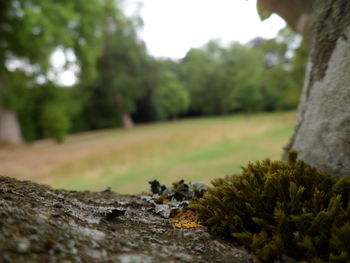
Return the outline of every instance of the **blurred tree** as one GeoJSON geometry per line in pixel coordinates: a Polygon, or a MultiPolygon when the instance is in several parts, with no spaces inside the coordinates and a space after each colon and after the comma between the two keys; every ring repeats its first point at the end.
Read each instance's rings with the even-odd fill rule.
{"type": "Polygon", "coordinates": [[[122,14],[117,8],[116,10],[114,1],[110,0],[105,7],[105,11],[104,24],[102,34],[104,44],[102,54],[98,57],[97,68],[98,76],[95,82],[86,86],[85,90],[89,95],[86,105],[86,111],[93,116],[89,125],[93,128],[99,128],[112,127],[122,123],[124,127],[129,128],[133,126],[133,122],[131,115],[136,109],[136,103],[145,93],[145,89],[143,88],[148,60],[147,54],[143,42],[138,39],[136,32],[141,22],[139,18],[129,18],[122,14]]]}
{"type": "Polygon", "coordinates": [[[255,111],[261,109],[262,94],[259,85],[264,59],[262,52],[257,50],[234,43],[228,48],[221,47],[217,42],[211,41],[201,49],[193,49],[188,52],[184,61],[185,82],[190,92],[192,107],[196,110],[208,114],[219,114],[224,115],[231,111],[255,111]]]}
{"type": "Polygon", "coordinates": [[[229,82],[231,87],[230,97],[228,97],[231,101],[231,105],[230,109],[234,111],[248,112],[254,112],[263,110],[264,102],[261,83],[264,76],[262,75],[264,68],[264,53],[260,50],[256,48],[247,46],[243,46],[237,43],[235,43],[227,48],[227,53],[224,57],[226,61],[225,66],[228,71],[227,75],[230,80],[229,82]]]}
{"type": "Polygon", "coordinates": [[[161,119],[176,118],[180,114],[185,113],[188,109],[190,101],[189,100],[189,95],[187,90],[184,86],[182,82],[180,82],[177,76],[172,71],[164,69],[159,69],[158,74],[158,79],[156,84],[153,88],[152,103],[154,105],[157,116],[157,119],[161,119]]]}
{"type": "Polygon", "coordinates": [[[71,125],[71,121],[72,117],[78,114],[80,110],[79,107],[80,105],[73,100],[72,93],[70,88],[58,88],[48,82],[46,85],[43,85],[37,88],[39,91],[37,97],[36,97],[39,109],[38,112],[38,124],[42,131],[42,137],[50,137],[54,138],[58,142],[62,142],[69,129],[71,125]]]}
{"type": "Polygon", "coordinates": [[[137,121],[142,122],[146,122],[169,119],[178,117],[188,113],[189,102],[189,93],[184,84],[183,79],[182,65],[178,61],[174,61],[170,59],[163,59],[148,57],[147,67],[144,68],[145,72],[143,80],[143,89],[145,90],[144,94],[137,103],[137,110],[134,115],[137,121]]]}
{"type": "Polygon", "coordinates": [[[206,110],[202,108],[204,98],[207,94],[205,90],[207,83],[207,77],[209,73],[209,61],[206,59],[205,54],[202,49],[196,49],[192,48],[186,55],[182,63],[184,78],[185,85],[188,90],[190,94],[191,107],[191,111],[202,112],[206,110]]]}
{"type": "Polygon", "coordinates": [[[52,78],[50,58],[52,52],[58,48],[65,50],[72,49],[76,55],[80,70],[80,77],[86,81],[94,77],[95,60],[99,53],[101,42],[99,35],[103,13],[103,1],[97,0],[90,0],[88,6],[84,0],[71,1],[39,0],[9,0],[0,2],[0,47],[2,51],[0,55],[0,144],[6,143],[17,144],[23,142],[17,117],[17,112],[24,104],[28,103],[25,89],[37,87],[37,78],[39,77],[46,82],[52,78]]]}
{"type": "Polygon", "coordinates": [[[263,70],[262,86],[264,101],[264,110],[275,110],[296,109],[300,95],[307,56],[303,56],[302,50],[304,50],[303,45],[300,45],[301,37],[288,28],[284,28],[279,33],[276,38],[262,41],[255,48],[260,49],[265,55],[265,66],[263,70]]]}
{"type": "Polygon", "coordinates": [[[22,93],[26,96],[26,100],[31,103],[23,104],[18,110],[18,117],[21,124],[21,129],[23,136],[26,141],[32,141],[49,137],[53,138],[58,142],[62,141],[72,125],[72,119],[77,116],[80,112],[81,103],[75,95],[75,88],[59,88],[53,83],[48,82],[44,84],[38,85],[33,89],[25,89],[22,93]]]}
{"type": "Polygon", "coordinates": [[[22,136],[19,123],[17,117],[17,111],[13,110],[15,109],[19,110],[24,104],[27,97],[24,90],[28,87],[28,78],[23,71],[16,70],[11,74],[3,74],[3,76],[0,75],[0,138],[0,144],[22,144],[22,136]],[[11,82],[11,90],[7,85],[11,82]]]}
{"type": "Polygon", "coordinates": [[[229,112],[252,112],[265,110],[272,111],[276,110],[295,109],[299,99],[306,59],[303,55],[304,46],[296,49],[300,43],[299,36],[287,29],[283,29],[275,39],[266,40],[261,38],[254,39],[244,46],[238,43],[233,43],[226,47],[221,46],[218,42],[212,41],[199,49],[193,49],[188,52],[182,64],[182,74],[185,85],[191,96],[191,105],[192,111],[207,114],[219,114],[223,115],[229,112]]]}

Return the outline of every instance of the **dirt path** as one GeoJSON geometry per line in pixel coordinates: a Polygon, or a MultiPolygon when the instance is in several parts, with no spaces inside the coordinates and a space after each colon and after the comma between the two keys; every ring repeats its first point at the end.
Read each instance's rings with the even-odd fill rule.
{"type": "Polygon", "coordinates": [[[156,132],[151,134],[145,133],[137,133],[132,136],[124,136],[126,132],[119,130],[111,131],[94,132],[70,136],[64,144],[58,144],[50,140],[39,141],[30,145],[14,148],[10,148],[0,149],[0,173],[15,177],[21,179],[28,179],[45,183],[50,180],[45,180],[45,176],[63,167],[71,166],[90,159],[102,158],[109,155],[114,152],[122,151],[133,146],[149,140],[160,139],[165,136],[156,132]]]}

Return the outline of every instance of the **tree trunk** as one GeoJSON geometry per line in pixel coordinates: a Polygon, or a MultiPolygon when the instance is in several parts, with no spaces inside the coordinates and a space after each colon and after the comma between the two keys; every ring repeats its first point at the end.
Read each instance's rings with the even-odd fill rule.
{"type": "Polygon", "coordinates": [[[117,106],[122,112],[121,117],[122,123],[124,128],[125,128],[129,129],[134,127],[134,123],[129,113],[127,112],[123,112],[124,106],[124,102],[123,95],[119,92],[118,91],[115,95],[115,98],[117,106]]]}
{"type": "Polygon", "coordinates": [[[130,115],[131,114],[125,113],[122,114],[122,119],[123,127],[129,129],[134,127],[134,123],[130,115]]]}
{"type": "Polygon", "coordinates": [[[17,116],[16,112],[12,109],[8,108],[0,108],[0,145],[18,145],[23,143],[23,139],[21,134],[20,127],[17,116]]]}
{"type": "Polygon", "coordinates": [[[3,22],[7,11],[10,4],[10,2],[8,1],[1,1],[0,4],[0,23],[2,23],[3,22]]]}
{"type": "Polygon", "coordinates": [[[219,113],[221,116],[225,116],[229,113],[228,112],[225,106],[221,105],[219,109],[219,113]]]}
{"type": "Polygon", "coordinates": [[[299,157],[310,164],[331,173],[350,176],[350,1],[346,0],[325,1],[317,0],[314,5],[315,9],[313,15],[313,33],[307,70],[302,95],[298,110],[298,123],[293,137],[286,149],[295,149],[299,151],[299,157]]]}

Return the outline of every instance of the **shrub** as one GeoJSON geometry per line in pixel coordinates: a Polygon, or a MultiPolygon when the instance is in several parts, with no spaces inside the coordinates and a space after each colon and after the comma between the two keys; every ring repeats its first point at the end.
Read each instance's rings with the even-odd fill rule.
{"type": "Polygon", "coordinates": [[[349,203],[350,185],[350,179],[345,177],[336,177],[314,168],[297,159],[297,152],[291,151],[288,162],[266,160],[261,162],[249,163],[240,174],[212,181],[213,185],[203,197],[193,200],[190,208],[196,210],[203,221],[212,231],[229,237],[253,251],[262,262],[280,262],[282,255],[287,255],[301,262],[346,262],[350,256],[350,207],[349,203]]]}

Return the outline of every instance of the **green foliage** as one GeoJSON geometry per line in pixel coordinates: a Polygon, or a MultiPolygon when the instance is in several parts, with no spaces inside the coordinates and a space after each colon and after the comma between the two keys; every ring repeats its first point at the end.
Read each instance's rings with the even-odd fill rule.
{"type": "Polygon", "coordinates": [[[283,254],[290,256],[299,261],[310,262],[347,262],[347,258],[350,252],[350,207],[349,203],[350,191],[350,178],[332,176],[309,166],[302,161],[297,159],[297,152],[291,151],[288,162],[266,160],[261,162],[249,163],[240,174],[212,181],[213,186],[203,198],[195,200],[190,207],[196,210],[212,231],[230,237],[244,245],[252,251],[264,262],[279,262],[283,254]]]}
{"type": "Polygon", "coordinates": [[[269,40],[259,39],[253,40],[247,45],[242,45],[238,43],[233,43],[226,47],[215,41],[208,42],[203,48],[189,50],[182,64],[183,70],[182,76],[186,87],[189,91],[191,99],[191,107],[192,111],[204,114],[226,114],[230,112],[246,112],[271,111],[289,109],[296,109],[302,84],[304,68],[306,56],[300,56],[298,52],[294,52],[297,36],[286,30],[282,30],[277,38],[269,40]],[[293,58],[289,58],[290,54],[294,54],[293,58]],[[298,54],[298,60],[294,59],[298,54]]]}
{"type": "Polygon", "coordinates": [[[7,107],[17,112],[20,121],[22,132],[27,140],[35,140],[58,133],[62,137],[71,125],[73,132],[120,126],[122,122],[122,116],[130,115],[138,121],[149,121],[174,118],[181,115],[224,115],[229,113],[244,112],[271,111],[295,108],[299,97],[306,56],[306,49],[298,50],[292,59],[287,59],[286,52],[291,51],[290,46],[296,36],[285,30],[276,39],[262,40],[256,45],[250,43],[246,45],[235,43],[225,46],[216,41],[211,41],[201,48],[191,49],[183,60],[179,61],[164,60],[153,58],[148,55],[144,44],[138,37],[137,33],[142,23],[139,17],[127,17],[121,8],[122,2],[113,0],[92,0],[88,2],[81,0],[8,0],[1,3],[0,31],[0,107],[7,107]],[[66,61],[66,67],[74,65],[78,68],[78,82],[69,96],[74,96],[77,102],[72,104],[70,99],[57,99],[54,95],[42,100],[41,90],[42,80],[45,85],[59,85],[53,81],[54,70],[50,58],[55,50],[60,50],[66,55],[73,53],[76,58],[76,62],[66,61]],[[67,114],[71,106],[76,113],[75,107],[83,107],[79,114],[67,114]],[[62,122],[62,129],[55,126],[62,122]],[[274,63],[267,63],[273,58],[274,63]]]}
{"type": "Polygon", "coordinates": [[[71,131],[72,119],[78,117],[81,110],[81,102],[76,98],[75,89],[73,88],[60,88],[51,83],[46,83],[48,84],[38,86],[33,89],[24,89],[23,96],[30,102],[21,106],[18,110],[18,115],[22,128],[22,133],[26,141],[32,141],[48,137],[53,138],[58,141],[62,141],[65,135],[71,131]]]}
{"type": "Polygon", "coordinates": [[[152,99],[152,103],[157,111],[158,119],[176,118],[178,115],[187,111],[189,106],[189,95],[183,84],[182,84],[174,73],[170,71],[162,72],[161,70],[160,74],[157,87],[154,88],[152,99]]]}
{"type": "MultiPolygon", "coordinates": [[[[191,95],[192,109],[207,114],[226,114],[231,111],[250,111],[251,105],[247,105],[246,101],[242,101],[242,97],[246,97],[248,90],[258,82],[260,70],[256,71],[251,71],[252,67],[256,69],[255,65],[263,65],[263,57],[258,55],[249,48],[236,43],[227,48],[222,47],[218,42],[212,41],[205,45],[202,49],[194,49],[190,50],[185,59],[184,65],[185,79],[185,83],[191,95]],[[250,74],[249,78],[246,74],[250,74]]],[[[255,94],[249,102],[256,103],[256,97],[259,101],[259,94],[255,94]]]]}
{"type": "Polygon", "coordinates": [[[64,136],[66,135],[69,128],[69,120],[65,113],[64,109],[64,105],[60,103],[50,101],[43,105],[43,109],[42,114],[40,117],[40,122],[43,127],[47,127],[46,132],[47,130],[47,135],[54,138],[57,142],[61,142],[64,140],[64,136]]]}
{"type": "Polygon", "coordinates": [[[2,12],[0,32],[2,53],[0,57],[1,66],[0,71],[2,75],[6,72],[10,73],[5,65],[10,60],[19,59],[23,59],[27,67],[31,66],[36,70],[26,71],[30,75],[45,74],[50,68],[49,59],[53,51],[58,47],[65,48],[72,48],[76,55],[81,68],[82,76],[88,79],[94,74],[94,69],[96,58],[99,53],[101,42],[98,32],[102,25],[103,9],[107,1],[93,0],[86,4],[86,2],[81,0],[72,1],[38,0],[8,0],[4,6],[2,12]]]}
{"type": "Polygon", "coordinates": [[[0,107],[7,107],[17,112],[21,122],[22,129],[26,138],[30,140],[40,138],[39,131],[42,127],[48,130],[47,134],[50,134],[60,140],[67,131],[69,124],[67,109],[69,103],[62,100],[58,103],[57,101],[47,102],[39,106],[33,104],[40,100],[33,95],[40,94],[36,90],[39,86],[37,79],[39,77],[49,83],[50,75],[52,76],[52,65],[49,58],[56,49],[60,49],[64,51],[70,50],[75,54],[80,71],[80,78],[86,82],[92,81],[96,74],[96,61],[101,49],[101,32],[103,27],[104,9],[111,0],[93,0],[88,2],[81,0],[70,1],[66,0],[59,1],[51,0],[7,0],[1,2],[0,31],[0,46],[1,50],[0,59],[0,107]],[[18,66],[8,66],[12,63],[18,66]],[[57,127],[60,122],[63,127],[57,127]]]}
{"type": "Polygon", "coordinates": [[[71,121],[72,117],[78,114],[80,110],[79,104],[73,101],[72,93],[70,89],[62,88],[58,88],[54,86],[50,85],[45,85],[38,88],[39,91],[37,96],[38,110],[39,114],[38,119],[38,125],[41,129],[43,136],[52,138],[59,142],[63,141],[71,126],[71,121]]]}
{"type": "Polygon", "coordinates": [[[119,1],[111,0],[93,0],[88,2],[81,0],[70,1],[38,0],[10,0],[1,4],[0,32],[2,53],[0,55],[0,107],[8,107],[17,111],[24,135],[27,140],[31,140],[49,136],[61,140],[68,131],[73,115],[69,112],[76,112],[76,108],[83,104],[84,108],[76,126],[81,126],[83,130],[114,126],[118,123],[121,112],[134,112],[136,107],[135,103],[143,93],[141,88],[144,75],[142,71],[145,58],[145,49],[142,43],[137,39],[136,31],[140,22],[138,18],[129,19],[122,12],[119,1]],[[76,103],[71,103],[70,98],[57,98],[57,96],[48,96],[43,99],[40,86],[37,81],[38,76],[46,80],[45,85],[59,85],[52,83],[48,84],[52,78],[52,65],[49,58],[56,49],[73,52],[76,57],[76,63],[79,68],[79,88],[75,87],[76,103]],[[12,64],[21,64],[15,70],[7,65],[12,64]],[[95,117],[97,124],[90,124],[90,117],[95,117]]]}
{"type": "Polygon", "coordinates": [[[104,26],[102,31],[103,49],[97,61],[97,77],[94,82],[86,83],[81,91],[86,93],[87,97],[85,103],[85,112],[88,116],[87,124],[88,128],[103,128],[117,126],[121,123],[121,118],[122,114],[132,114],[136,109],[136,102],[143,97],[145,93],[144,84],[147,72],[148,58],[143,42],[138,39],[136,33],[138,21],[127,17],[115,6],[114,1],[106,1],[110,4],[106,8],[106,13],[103,22],[104,26]]]}
{"type": "Polygon", "coordinates": [[[25,73],[19,70],[16,70],[10,74],[3,74],[3,77],[5,80],[3,84],[0,88],[0,106],[18,109],[24,106],[27,99],[27,94],[26,90],[28,89],[29,80],[25,73]]]}

